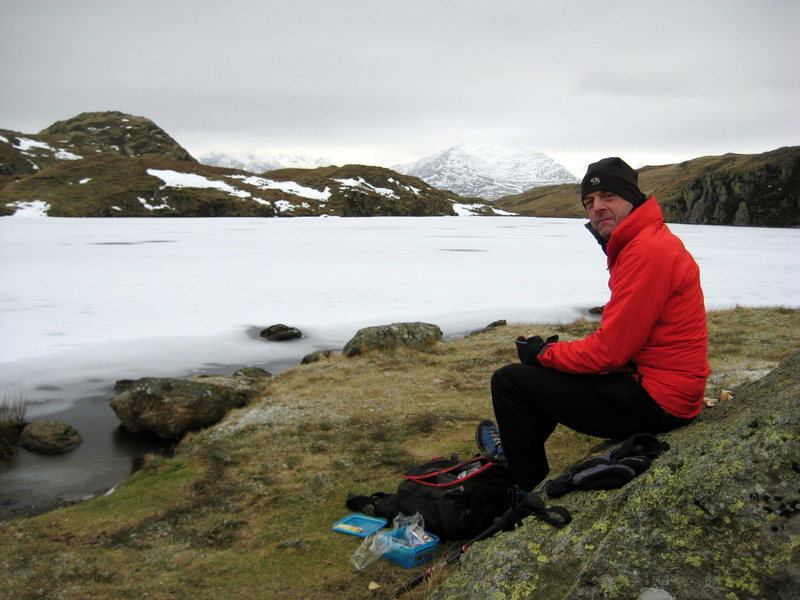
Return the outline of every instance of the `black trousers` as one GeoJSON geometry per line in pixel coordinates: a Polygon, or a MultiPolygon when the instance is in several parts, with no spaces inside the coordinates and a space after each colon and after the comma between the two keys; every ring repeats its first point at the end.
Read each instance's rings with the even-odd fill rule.
{"type": "Polygon", "coordinates": [[[491,388],[494,411],[508,465],[517,484],[522,490],[530,491],[546,477],[550,469],[545,450],[545,442],[559,423],[586,434],[619,441],[638,433],[662,433],[690,423],[693,419],[682,419],[672,415],[660,407],[634,377],[627,373],[577,375],[525,364],[509,364],[492,375],[491,388]]]}

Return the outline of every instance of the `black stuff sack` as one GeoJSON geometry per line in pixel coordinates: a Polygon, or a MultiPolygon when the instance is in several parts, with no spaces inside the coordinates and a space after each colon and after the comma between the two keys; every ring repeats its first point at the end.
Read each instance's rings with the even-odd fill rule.
{"type": "Polygon", "coordinates": [[[425,529],[444,539],[468,539],[492,525],[495,518],[502,514],[511,504],[516,491],[510,474],[507,469],[480,455],[466,460],[436,458],[405,473],[395,493],[376,492],[368,496],[349,494],[346,503],[347,508],[360,513],[371,507],[375,515],[391,521],[399,514],[411,516],[418,513],[423,517],[425,529]]]}
{"type": "Polygon", "coordinates": [[[496,464],[481,455],[463,461],[441,458],[434,459],[407,472],[398,487],[395,502],[398,512],[408,515],[419,513],[424,519],[425,529],[444,539],[463,539],[470,538],[492,525],[494,518],[500,515],[509,503],[513,485],[510,473],[505,467],[496,464]]]}

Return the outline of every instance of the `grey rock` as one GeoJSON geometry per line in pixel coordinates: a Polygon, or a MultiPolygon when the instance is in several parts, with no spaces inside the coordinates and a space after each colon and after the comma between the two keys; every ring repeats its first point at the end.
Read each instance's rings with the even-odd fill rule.
{"type": "Polygon", "coordinates": [[[246,377],[259,379],[260,378],[267,378],[272,377],[271,373],[259,367],[242,367],[233,373],[233,377],[246,377]]]}
{"type": "Polygon", "coordinates": [[[532,599],[585,600],[633,598],[654,585],[676,598],[716,598],[796,600],[800,575],[800,458],[800,411],[796,410],[800,389],[800,352],[786,359],[767,377],[734,389],[734,398],[704,411],[692,425],[658,436],[671,444],[671,449],[655,460],[649,470],[617,490],[572,492],[549,504],[565,505],[575,519],[562,530],[530,517],[521,528],[473,545],[462,557],[460,568],[430,597],[436,600],[532,599]]]}
{"type": "Polygon", "coordinates": [[[442,339],[443,333],[437,325],[420,322],[410,322],[408,323],[399,323],[363,328],[357,331],[355,335],[344,347],[342,352],[344,356],[351,357],[371,351],[380,350],[392,350],[400,347],[425,348],[442,339]]]}
{"type": "Polygon", "coordinates": [[[270,341],[284,341],[301,338],[302,337],[302,333],[299,329],[282,324],[275,324],[262,330],[259,335],[261,337],[270,341]]]}
{"type": "Polygon", "coordinates": [[[485,327],[471,332],[470,332],[469,336],[485,333],[495,328],[507,325],[507,321],[503,319],[492,322],[485,327]]]}
{"type": "Polygon", "coordinates": [[[252,378],[209,376],[183,379],[161,378],[145,378],[134,381],[128,388],[111,400],[111,406],[125,428],[134,433],[149,431],[164,439],[179,439],[188,432],[206,427],[220,421],[229,410],[246,405],[259,389],[252,378]]]}
{"type": "Polygon", "coordinates": [[[308,354],[303,357],[300,364],[308,364],[320,361],[330,357],[335,353],[331,350],[319,350],[308,354]]]}
{"type": "Polygon", "coordinates": [[[29,424],[23,429],[18,441],[21,446],[28,450],[45,454],[59,454],[69,452],[82,443],[81,434],[69,424],[58,421],[48,420],[46,421],[36,421],[29,424]]]}

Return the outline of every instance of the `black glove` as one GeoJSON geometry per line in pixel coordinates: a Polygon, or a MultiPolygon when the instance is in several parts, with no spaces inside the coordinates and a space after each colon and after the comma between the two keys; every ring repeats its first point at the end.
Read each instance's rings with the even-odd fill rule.
{"type": "Polygon", "coordinates": [[[523,336],[519,336],[516,340],[517,353],[519,358],[522,363],[532,365],[538,365],[538,357],[547,346],[558,341],[558,336],[554,335],[544,340],[539,336],[534,336],[527,338],[523,336]]]}

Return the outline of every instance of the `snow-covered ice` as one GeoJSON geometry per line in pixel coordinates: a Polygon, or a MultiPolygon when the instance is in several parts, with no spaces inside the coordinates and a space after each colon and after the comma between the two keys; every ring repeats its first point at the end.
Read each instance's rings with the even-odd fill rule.
{"type": "MultiPolygon", "coordinates": [[[[22,384],[37,401],[35,390],[77,380],[111,382],[121,378],[184,373],[211,364],[241,364],[290,360],[316,348],[342,346],[360,327],[397,321],[422,320],[436,323],[452,336],[503,318],[513,323],[573,320],[586,308],[604,303],[608,296],[605,257],[579,220],[487,217],[386,218],[204,219],[0,219],[0,338],[0,382],[22,384]],[[267,343],[252,335],[252,330],[279,322],[298,327],[306,334],[302,341],[284,345],[267,343]]],[[[800,306],[800,230],[672,225],[699,262],[708,307],[777,305],[800,306]]]]}
{"type": "MultiPolygon", "coordinates": [[[[452,217],[406,218],[376,217],[356,219],[338,218],[77,219],[0,217],[0,389],[22,390],[31,404],[31,417],[61,416],[87,435],[83,445],[67,455],[40,459],[21,452],[13,465],[0,466],[3,503],[46,502],[57,497],[77,500],[89,490],[105,490],[123,480],[130,471],[130,450],[120,450],[120,433],[111,433],[118,423],[108,405],[115,380],[151,376],[180,376],[201,371],[229,373],[243,365],[260,365],[276,372],[293,365],[312,350],[341,348],[361,326],[420,320],[438,324],[449,337],[465,333],[499,319],[522,323],[570,321],[608,300],[606,259],[580,220],[515,217],[452,217]],[[257,331],[276,322],[298,327],[305,333],[301,340],[278,343],[258,339],[257,331]]],[[[698,261],[708,307],[800,305],[800,230],[671,225],[698,261]]],[[[41,216],[43,207],[31,205],[23,214],[41,216]]]]}

